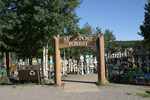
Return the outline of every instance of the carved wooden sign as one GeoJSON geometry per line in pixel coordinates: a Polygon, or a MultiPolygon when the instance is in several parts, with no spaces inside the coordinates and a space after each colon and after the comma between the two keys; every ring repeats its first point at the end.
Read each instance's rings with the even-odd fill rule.
{"type": "Polygon", "coordinates": [[[98,42],[96,42],[98,38],[98,36],[93,36],[79,35],[71,35],[69,36],[65,36],[59,37],[59,48],[75,47],[95,47],[98,45],[96,43],[98,42]]]}

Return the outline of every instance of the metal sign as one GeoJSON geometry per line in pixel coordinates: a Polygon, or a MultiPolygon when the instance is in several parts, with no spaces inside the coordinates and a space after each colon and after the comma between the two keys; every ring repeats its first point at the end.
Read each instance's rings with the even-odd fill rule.
{"type": "Polygon", "coordinates": [[[67,36],[59,37],[59,48],[75,47],[95,47],[97,46],[96,42],[97,44],[96,40],[97,42],[98,36],[93,36],[79,35],[69,35],[71,36],[67,36]]]}

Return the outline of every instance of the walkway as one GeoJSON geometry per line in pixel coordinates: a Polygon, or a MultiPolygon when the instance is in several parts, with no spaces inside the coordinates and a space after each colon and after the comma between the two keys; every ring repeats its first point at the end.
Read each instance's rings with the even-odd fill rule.
{"type": "Polygon", "coordinates": [[[63,76],[62,79],[62,83],[66,83],[65,84],[63,91],[68,92],[96,92],[100,91],[98,87],[97,87],[95,83],[97,82],[98,78],[97,74],[89,74],[87,75],[78,75],[80,76],[75,75],[63,76]]]}

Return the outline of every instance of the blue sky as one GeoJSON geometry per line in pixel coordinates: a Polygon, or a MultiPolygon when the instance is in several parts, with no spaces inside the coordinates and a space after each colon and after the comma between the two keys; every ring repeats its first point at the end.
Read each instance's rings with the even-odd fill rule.
{"type": "Polygon", "coordinates": [[[101,28],[103,33],[105,32],[105,29],[110,29],[108,30],[113,31],[113,33],[115,36],[117,40],[123,40],[121,41],[130,40],[141,40],[144,38],[137,34],[140,30],[139,28],[141,24],[142,26],[144,19],[144,14],[145,12],[144,7],[148,2],[148,0],[84,0],[82,4],[80,6],[76,11],[79,18],[82,18],[79,23],[79,27],[82,28],[87,21],[94,29],[97,27],[101,28]]]}

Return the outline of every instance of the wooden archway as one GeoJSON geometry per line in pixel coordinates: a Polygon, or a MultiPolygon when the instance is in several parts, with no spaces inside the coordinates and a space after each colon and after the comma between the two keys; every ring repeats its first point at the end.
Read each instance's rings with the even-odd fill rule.
{"type": "Polygon", "coordinates": [[[61,76],[60,67],[61,69],[60,64],[60,50],[59,50],[60,48],[75,47],[97,47],[98,55],[97,54],[98,58],[98,82],[102,83],[100,84],[105,84],[105,61],[104,44],[104,37],[102,35],[98,34],[98,36],[90,36],[82,35],[78,34],[80,35],[71,35],[67,36],[59,37],[59,35],[55,36],[54,39],[54,83],[57,85],[61,85],[61,76]]]}

